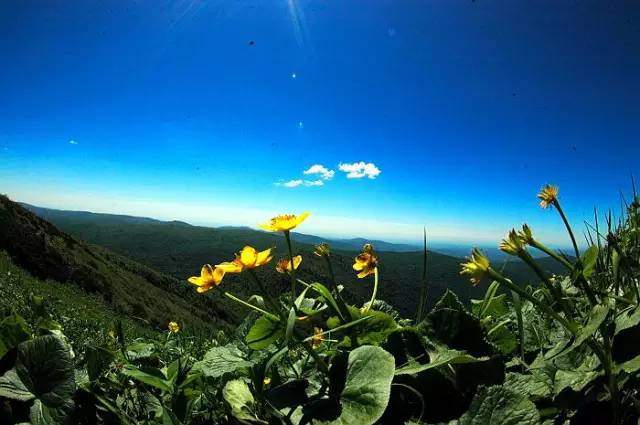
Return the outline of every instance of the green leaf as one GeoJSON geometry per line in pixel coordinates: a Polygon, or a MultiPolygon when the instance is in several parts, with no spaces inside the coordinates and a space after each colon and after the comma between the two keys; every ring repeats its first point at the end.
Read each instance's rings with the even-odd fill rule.
{"type": "Polygon", "coordinates": [[[588,384],[599,376],[603,375],[602,369],[599,370],[600,363],[595,355],[591,354],[579,361],[579,365],[575,363],[567,365],[562,369],[557,370],[554,377],[554,391],[556,395],[560,394],[565,388],[570,388],[574,391],[579,392],[588,384]]]}
{"type": "Polygon", "coordinates": [[[379,347],[373,346],[362,346],[355,349],[349,354],[346,381],[340,396],[340,401],[342,408],[339,417],[329,423],[333,425],[364,424],[373,424],[383,415],[389,400],[391,383],[394,375],[395,362],[392,355],[379,347]]]}
{"type": "Polygon", "coordinates": [[[0,324],[0,360],[10,350],[22,342],[28,340],[31,336],[31,330],[22,317],[16,314],[13,314],[4,318],[0,324]]]}
{"type": "Polygon", "coordinates": [[[63,423],[64,416],[63,412],[57,409],[53,409],[48,407],[43,403],[39,400],[36,400],[30,409],[30,420],[32,425],[59,425],[63,423]]]}
{"type": "Polygon", "coordinates": [[[297,316],[294,308],[292,307],[291,306],[289,313],[286,326],[285,339],[288,343],[293,333],[294,328],[297,320],[297,316]]]}
{"type": "Polygon", "coordinates": [[[399,326],[392,316],[386,313],[375,310],[370,310],[364,314],[357,307],[349,306],[349,313],[353,321],[342,325],[339,319],[335,315],[327,320],[327,327],[331,330],[337,329],[353,328],[356,332],[359,344],[362,345],[377,345],[385,341],[390,334],[399,329],[399,326]]]}
{"type": "Polygon", "coordinates": [[[203,359],[194,364],[193,370],[201,372],[205,376],[213,378],[218,378],[228,373],[232,373],[242,369],[253,367],[254,362],[245,359],[244,353],[234,344],[228,344],[224,346],[214,347],[207,352],[203,359]]]}
{"type": "Polygon", "coordinates": [[[637,307],[624,310],[616,317],[615,322],[615,335],[622,331],[626,329],[632,328],[640,323],[640,307],[637,307]]]}
{"type": "Polygon", "coordinates": [[[557,370],[555,377],[555,384],[554,391],[557,395],[566,388],[570,388],[574,391],[579,392],[589,383],[602,374],[602,371],[562,370],[557,370]]]}
{"type": "Polygon", "coordinates": [[[276,322],[271,320],[265,316],[260,316],[255,322],[249,331],[245,339],[247,344],[251,349],[260,350],[268,347],[273,343],[284,336],[284,332],[279,322],[276,322]]]}
{"type": "Polygon", "coordinates": [[[525,394],[518,393],[501,386],[493,386],[488,388],[484,387],[479,388],[468,410],[459,420],[459,425],[538,425],[540,420],[538,412],[535,405],[529,400],[525,394]]]}
{"type": "Polygon", "coordinates": [[[505,378],[504,386],[510,390],[517,393],[526,395],[534,399],[539,399],[551,397],[553,390],[553,381],[551,377],[544,373],[534,370],[533,373],[522,374],[518,373],[508,373],[505,378]]]}
{"type": "Polygon", "coordinates": [[[610,310],[608,306],[600,304],[593,307],[588,317],[588,321],[579,331],[573,343],[565,349],[561,349],[559,344],[557,349],[552,350],[547,353],[546,358],[554,357],[561,354],[565,355],[579,347],[589,338],[594,335],[606,318],[610,310]]]}
{"type": "Polygon", "coordinates": [[[0,397],[21,401],[27,401],[31,400],[35,397],[26,387],[17,374],[16,369],[9,369],[0,379],[0,397]]]}
{"type": "Polygon", "coordinates": [[[54,335],[44,335],[31,340],[23,342],[18,346],[16,364],[15,368],[18,376],[28,390],[49,407],[57,407],[67,404],[75,391],[75,375],[69,350],[65,343],[54,335]]]}
{"type": "Polygon", "coordinates": [[[483,357],[477,358],[463,351],[448,349],[439,346],[436,350],[428,352],[430,362],[423,364],[411,361],[394,371],[396,375],[416,374],[430,369],[446,365],[457,364],[471,363],[490,360],[488,357],[483,357]]]}
{"type": "Polygon", "coordinates": [[[239,420],[253,420],[257,418],[253,413],[253,406],[255,402],[248,385],[243,380],[233,380],[228,382],[223,389],[223,397],[232,409],[232,415],[239,420]]]}
{"type": "Polygon", "coordinates": [[[151,343],[138,342],[131,344],[126,347],[126,352],[128,357],[130,361],[137,360],[148,359],[154,355],[156,351],[155,349],[155,345],[151,343]]]}
{"type": "Polygon", "coordinates": [[[460,301],[457,295],[451,290],[447,289],[443,295],[433,308],[432,312],[442,309],[451,309],[459,311],[466,311],[464,304],[460,301]]]}
{"type": "Polygon", "coordinates": [[[10,350],[15,347],[20,343],[29,339],[31,334],[31,331],[28,325],[21,316],[14,314],[3,319],[0,323],[0,359],[10,350]]]}
{"type": "Polygon", "coordinates": [[[418,327],[430,340],[436,340],[453,349],[466,351],[475,356],[483,356],[493,354],[494,350],[492,346],[487,342],[486,333],[479,321],[478,318],[463,309],[454,309],[446,307],[444,308],[435,309],[428,314],[427,317],[418,327]]]}
{"type": "Polygon", "coordinates": [[[163,406],[162,409],[162,425],[179,425],[183,424],[181,422],[172,411],[163,406]]]}
{"type": "Polygon", "coordinates": [[[102,372],[106,370],[113,360],[115,356],[113,352],[101,347],[89,346],[86,349],[87,370],[89,379],[93,382],[101,376],[102,372]]]}
{"type": "Polygon", "coordinates": [[[627,361],[616,366],[616,371],[624,371],[628,373],[634,373],[640,370],[640,355],[639,355],[627,361]]]}
{"type": "Polygon", "coordinates": [[[123,375],[131,377],[141,382],[159,389],[170,394],[172,388],[165,375],[160,370],[149,368],[142,370],[137,368],[133,365],[128,364],[124,366],[121,372],[123,375]]]}
{"type": "Polygon", "coordinates": [[[340,316],[342,315],[336,301],[327,287],[319,283],[316,282],[311,284],[311,286],[315,291],[319,293],[324,300],[330,305],[336,315],[340,316]]]}
{"type": "Polygon", "coordinates": [[[592,245],[583,253],[581,261],[583,268],[582,272],[584,277],[588,278],[592,275],[595,270],[595,268],[598,256],[598,248],[596,245],[592,245]]]}
{"type": "Polygon", "coordinates": [[[594,306],[589,315],[589,319],[579,332],[573,345],[577,347],[580,345],[595,333],[606,318],[609,312],[609,307],[603,304],[594,306]]]}

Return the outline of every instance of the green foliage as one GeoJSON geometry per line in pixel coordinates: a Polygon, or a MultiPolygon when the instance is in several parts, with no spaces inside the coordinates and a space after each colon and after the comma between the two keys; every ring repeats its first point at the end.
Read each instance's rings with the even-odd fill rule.
{"type": "Polygon", "coordinates": [[[213,347],[206,353],[203,359],[195,363],[193,367],[193,371],[200,372],[205,376],[211,378],[219,378],[227,374],[232,373],[240,369],[249,368],[253,366],[255,362],[246,359],[246,354],[241,351],[235,344],[228,344],[224,346],[213,347]]]}
{"type": "Polygon", "coordinates": [[[265,316],[262,316],[258,318],[250,329],[246,337],[246,342],[251,349],[258,350],[269,347],[270,345],[284,336],[284,330],[281,323],[273,320],[265,316]]]}
{"type": "Polygon", "coordinates": [[[236,419],[243,420],[250,420],[257,419],[253,412],[255,401],[250,389],[246,382],[242,380],[234,380],[227,382],[223,389],[223,396],[225,400],[231,408],[231,413],[236,419]]]}
{"type": "Polygon", "coordinates": [[[349,353],[346,380],[340,398],[341,412],[339,417],[329,423],[333,425],[346,425],[356,423],[375,423],[383,414],[387,405],[390,394],[390,388],[394,373],[394,357],[381,348],[372,346],[362,346],[349,353]]]}
{"type": "Polygon", "coordinates": [[[459,425],[537,425],[539,422],[539,415],[535,405],[524,395],[500,386],[496,386],[488,388],[482,388],[475,396],[470,406],[469,411],[460,418],[459,425]]]}
{"type": "MultiPolygon", "coordinates": [[[[429,311],[425,308],[418,323],[403,317],[403,310],[378,300],[366,309],[351,296],[346,304],[337,284],[301,283],[305,288],[295,300],[274,290],[248,299],[257,307],[234,332],[211,332],[211,327],[197,325],[201,306],[183,311],[184,301],[169,314],[187,314],[179,332],[154,329],[152,324],[129,318],[110,301],[64,283],[33,278],[4,254],[0,255],[0,290],[2,294],[0,324],[0,424],[87,424],[204,425],[221,423],[302,425],[307,424],[427,424],[444,423],[466,425],[596,423],[637,424],[640,414],[637,397],[640,380],[640,293],[639,289],[640,203],[635,199],[623,223],[608,225],[606,241],[596,240],[577,260],[551,255],[567,272],[566,276],[548,276],[543,268],[530,264],[543,285],[523,286],[487,265],[487,273],[492,280],[484,295],[470,301],[446,290],[429,311]]],[[[74,252],[77,243],[56,232],[56,254],[74,252]],[[61,242],[74,248],[61,249],[61,242]]],[[[51,257],[48,266],[84,263],[51,257]]],[[[529,261],[524,247],[516,254],[529,261]]],[[[253,307],[241,299],[242,310],[253,307]]],[[[529,240],[530,247],[546,247],[529,240]]],[[[47,225],[27,217],[42,228],[47,225]]]]}

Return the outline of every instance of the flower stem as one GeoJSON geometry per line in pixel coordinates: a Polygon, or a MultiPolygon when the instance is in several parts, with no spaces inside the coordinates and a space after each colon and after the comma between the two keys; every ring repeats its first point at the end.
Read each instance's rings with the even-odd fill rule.
{"type": "Polygon", "coordinates": [[[277,312],[278,316],[286,318],[284,317],[279,305],[268,292],[258,277],[253,269],[248,269],[249,274],[250,274],[259,287],[261,291],[272,308],[277,312]]]}
{"type": "Polygon", "coordinates": [[[558,286],[553,284],[545,274],[544,272],[530,255],[529,253],[525,252],[519,257],[526,263],[530,266],[542,281],[545,286],[551,293],[556,300],[567,317],[574,313],[565,299],[563,294],[561,290],[558,286]]]}
{"type": "MultiPolygon", "coordinates": [[[[577,245],[576,240],[571,227],[563,210],[558,200],[554,198],[553,205],[555,206],[563,221],[571,239],[576,257],[576,261],[580,263],[580,253],[577,245]]],[[[580,283],[581,283],[589,301],[592,306],[598,305],[598,301],[585,278],[579,278],[580,283]]]]}
{"type": "Polygon", "coordinates": [[[224,291],[223,290],[223,294],[227,297],[236,302],[247,307],[263,314],[270,317],[272,319],[279,321],[280,319],[279,317],[250,303],[243,300],[228,292],[224,291]]]}
{"type": "Polygon", "coordinates": [[[550,249],[538,241],[537,240],[533,240],[530,245],[535,248],[543,252],[556,260],[565,266],[569,270],[573,270],[573,266],[571,263],[554,251],[550,249]]]}
{"type": "Polygon", "coordinates": [[[286,230],[284,233],[288,249],[289,256],[289,260],[291,265],[291,271],[290,275],[291,279],[291,295],[292,303],[296,298],[296,279],[295,277],[296,271],[293,258],[292,243],[291,245],[290,231],[286,230]]]}
{"type": "Polygon", "coordinates": [[[335,293],[335,297],[340,311],[338,312],[343,320],[352,319],[351,315],[342,296],[340,292],[336,281],[335,276],[329,255],[322,256],[325,260],[329,274],[332,288],[335,293]]]}
{"type": "Polygon", "coordinates": [[[562,219],[568,232],[573,245],[574,251],[576,256],[576,260],[580,260],[580,254],[574,234],[566,216],[558,200],[554,198],[553,204],[556,208],[562,219]]]}
{"type": "Polygon", "coordinates": [[[554,311],[548,306],[515,284],[509,279],[506,278],[491,268],[489,268],[488,271],[491,278],[505,284],[511,290],[515,292],[523,298],[529,301],[541,311],[542,311],[557,321],[567,330],[573,335],[577,335],[577,328],[576,324],[569,321],[554,311]]]}
{"type": "Polygon", "coordinates": [[[367,306],[364,310],[364,314],[368,312],[372,306],[376,298],[378,286],[379,278],[378,268],[376,267],[374,270],[374,287],[370,301],[367,306]]]}

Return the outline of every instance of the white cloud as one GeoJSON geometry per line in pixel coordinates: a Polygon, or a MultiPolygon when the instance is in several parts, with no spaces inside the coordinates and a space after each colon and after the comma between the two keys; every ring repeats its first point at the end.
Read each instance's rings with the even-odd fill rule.
{"type": "Polygon", "coordinates": [[[335,171],[327,168],[320,164],[314,164],[302,173],[306,175],[319,174],[322,180],[329,180],[333,178],[335,171]]]}
{"type": "Polygon", "coordinates": [[[73,140],[69,140],[69,144],[73,145],[77,145],[78,143],[77,141],[73,140]]]}
{"type": "Polygon", "coordinates": [[[285,182],[279,182],[274,185],[289,188],[293,188],[303,186],[307,187],[320,186],[324,186],[324,181],[319,179],[317,180],[309,180],[296,179],[285,182]]]}
{"type": "Polygon", "coordinates": [[[304,180],[304,185],[308,187],[315,186],[323,186],[324,184],[323,180],[318,180],[310,181],[306,180],[305,182],[304,180]]]}
{"type": "Polygon", "coordinates": [[[357,179],[367,177],[370,179],[375,179],[382,171],[373,163],[366,163],[361,161],[354,163],[339,163],[339,169],[347,174],[347,178],[353,179],[357,179]]]}
{"type": "Polygon", "coordinates": [[[276,185],[281,186],[283,186],[289,188],[293,188],[299,186],[303,184],[303,180],[299,179],[294,179],[296,180],[292,180],[282,183],[276,183],[276,185]]]}

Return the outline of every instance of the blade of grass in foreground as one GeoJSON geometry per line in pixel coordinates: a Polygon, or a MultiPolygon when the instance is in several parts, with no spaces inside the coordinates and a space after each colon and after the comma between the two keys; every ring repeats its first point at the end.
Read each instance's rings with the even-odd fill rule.
{"type": "Polygon", "coordinates": [[[428,292],[426,275],[427,271],[427,248],[426,231],[426,227],[423,227],[423,268],[421,282],[421,288],[419,302],[417,307],[416,318],[416,323],[420,323],[423,319],[426,307],[427,295],[428,292]]]}

